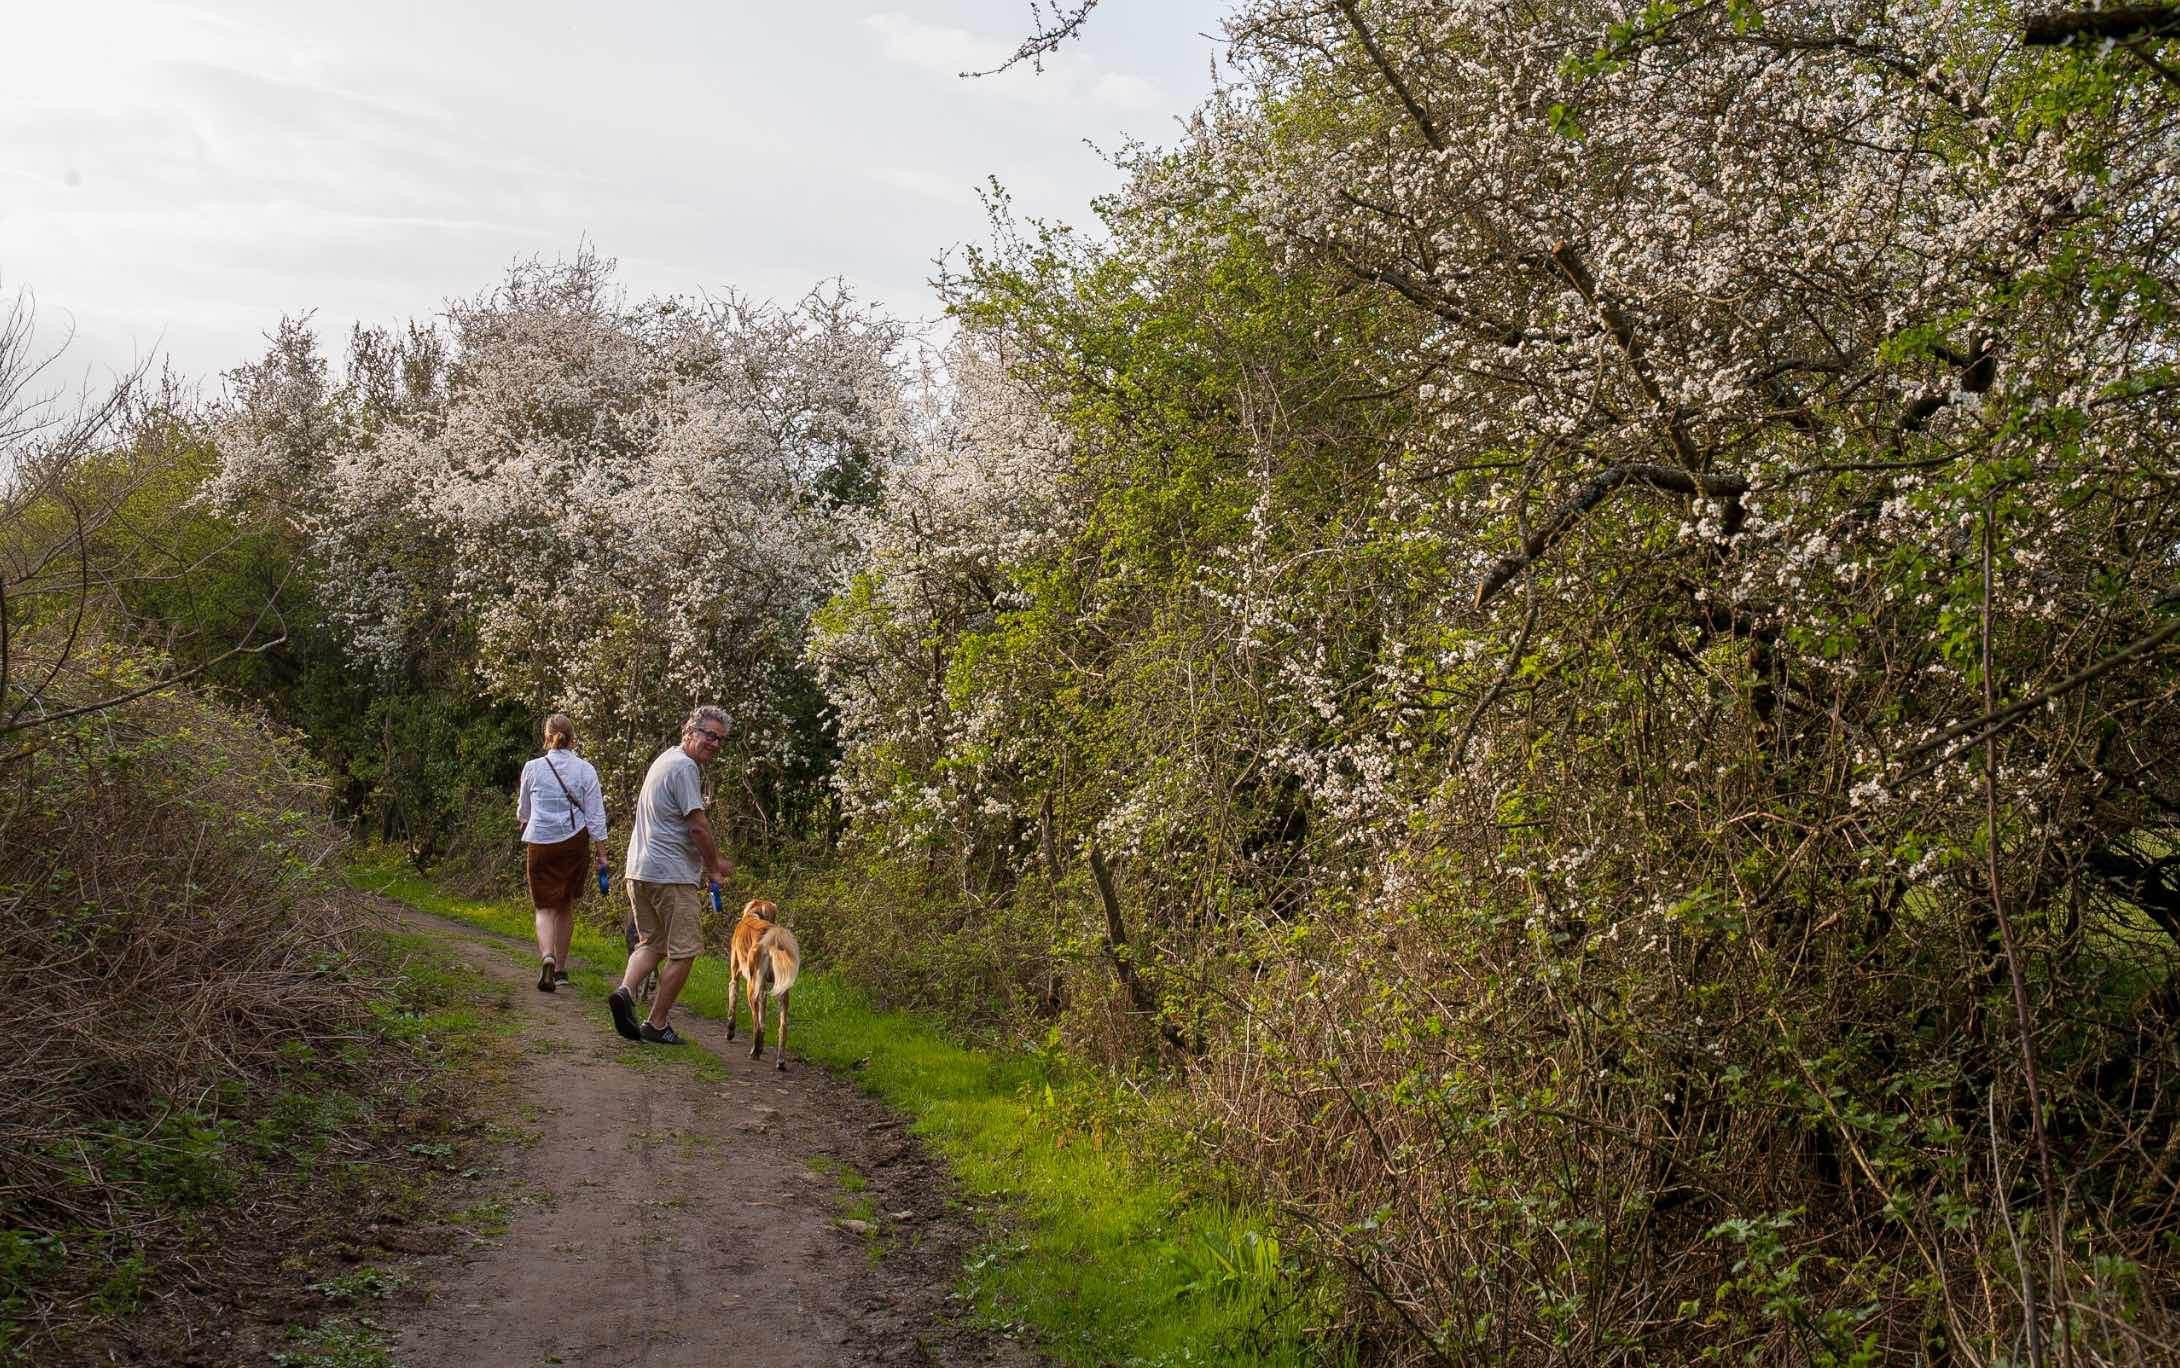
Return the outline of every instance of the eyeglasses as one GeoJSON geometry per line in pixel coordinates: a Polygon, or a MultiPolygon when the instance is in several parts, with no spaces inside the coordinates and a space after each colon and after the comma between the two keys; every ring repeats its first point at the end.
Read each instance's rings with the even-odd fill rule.
{"type": "Polygon", "coordinates": [[[697,735],[707,738],[716,744],[723,744],[726,738],[726,733],[703,728],[697,728],[697,735]]]}

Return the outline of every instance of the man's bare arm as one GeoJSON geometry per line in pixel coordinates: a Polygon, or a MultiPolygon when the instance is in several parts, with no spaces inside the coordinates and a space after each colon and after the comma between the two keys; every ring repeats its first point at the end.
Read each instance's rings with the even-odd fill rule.
{"type": "Polygon", "coordinates": [[[708,818],[702,808],[687,814],[688,829],[696,844],[711,879],[724,885],[731,879],[734,867],[732,861],[719,850],[709,827],[708,818]]]}

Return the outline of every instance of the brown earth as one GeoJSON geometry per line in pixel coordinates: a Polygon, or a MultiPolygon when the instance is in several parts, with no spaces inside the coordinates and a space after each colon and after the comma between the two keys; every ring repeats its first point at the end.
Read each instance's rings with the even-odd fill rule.
{"type": "Polygon", "coordinates": [[[495,1365],[646,1365],[1025,1365],[1040,1361],[1021,1343],[965,1325],[955,1287],[978,1230],[944,1172],[886,1107],[794,1055],[791,1033],[788,1072],[776,1073],[770,1041],[761,1063],[724,1039],[725,1024],[675,1015],[685,1047],[628,1044],[615,1034],[600,994],[566,985],[546,995],[501,938],[385,903],[403,929],[444,934],[451,952],[507,993],[523,1045],[512,1076],[516,1117],[537,1139],[502,1155],[506,1168],[459,1247],[405,1264],[412,1291],[378,1308],[373,1318],[398,1333],[393,1356],[405,1368],[488,1368],[495,1365]],[[858,1199],[867,1199],[867,1230],[844,1224],[858,1199]]]}

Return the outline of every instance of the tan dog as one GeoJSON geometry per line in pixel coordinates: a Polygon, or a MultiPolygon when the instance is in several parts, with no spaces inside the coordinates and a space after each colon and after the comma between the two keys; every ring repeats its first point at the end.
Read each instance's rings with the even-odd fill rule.
{"type": "Polygon", "coordinates": [[[754,899],[746,903],[732,936],[730,977],[727,1002],[728,1040],[734,1039],[737,981],[747,990],[752,1021],[752,1059],[761,1058],[766,995],[779,997],[778,1055],[775,1068],[785,1071],[784,1045],[787,1032],[789,992],[799,974],[800,948],[793,933],[776,922],[778,908],[770,900],[754,899]]]}

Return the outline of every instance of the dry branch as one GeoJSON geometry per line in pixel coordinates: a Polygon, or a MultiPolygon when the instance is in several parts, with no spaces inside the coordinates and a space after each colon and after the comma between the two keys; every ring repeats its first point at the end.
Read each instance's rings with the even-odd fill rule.
{"type": "Polygon", "coordinates": [[[2057,46],[2077,39],[2116,40],[2134,37],[2168,37],[2180,32],[2180,5],[2141,5],[2109,9],[2066,12],[2028,17],[2023,24],[2023,43],[2028,46],[2057,46]]]}
{"type": "Polygon", "coordinates": [[[1529,565],[1541,557],[1585,515],[1621,487],[1632,483],[1691,497],[1701,496],[1728,501],[1728,532],[1738,528],[1741,497],[1749,490],[1749,481],[1740,475],[1699,473],[1655,464],[1630,464],[1611,468],[1589,479],[1532,534],[1518,554],[1500,558],[1487,571],[1477,588],[1473,606],[1481,609],[1529,565]]]}
{"type": "MultiPolygon", "coordinates": [[[[1093,836],[1089,850],[1089,863],[1103,908],[1107,927],[1106,953],[1133,1009],[1156,1020],[1158,1016],[1157,1003],[1135,969],[1113,879],[1098,843],[1093,836]]],[[[1186,1043],[1173,1024],[1158,1020],[1160,1036],[1176,1049],[1186,1049],[1186,1043]]]]}
{"type": "Polygon", "coordinates": [[[1049,9],[1038,0],[1031,0],[1032,22],[1042,26],[1020,44],[1014,53],[996,67],[980,71],[964,71],[957,74],[964,78],[982,77],[1001,73],[1025,61],[1030,62],[1034,70],[1041,72],[1043,58],[1053,53],[1069,38],[1078,37],[1090,14],[1101,0],[1082,0],[1071,12],[1065,10],[1058,0],[1054,0],[1049,9]]]}
{"type": "Polygon", "coordinates": [[[1427,143],[1433,150],[1444,151],[1447,145],[1443,136],[1362,20],[1355,0],[1337,0],[1338,6],[1363,49],[1399,98],[1427,143]]]}

